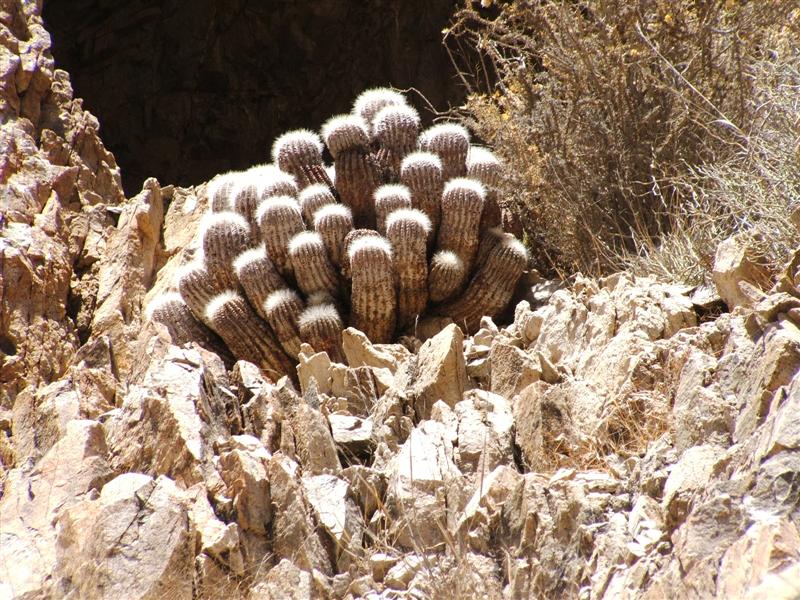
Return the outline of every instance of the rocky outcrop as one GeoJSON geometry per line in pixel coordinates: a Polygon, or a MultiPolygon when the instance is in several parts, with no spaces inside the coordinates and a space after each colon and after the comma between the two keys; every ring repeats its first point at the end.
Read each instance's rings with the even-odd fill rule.
{"type": "Polygon", "coordinates": [[[98,136],[99,122],[82,108],[82,102],[74,97],[67,73],[54,68],[49,36],[41,20],[41,2],[5,2],[0,9],[0,142],[0,350],[3,359],[0,368],[0,409],[9,410],[17,394],[27,385],[36,386],[54,381],[65,373],[79,347],[87,338],[98,291],[98,261],[105,251],[105,238],[114,225],[116,206],[123,200],[119,171],[113,156],[105,149],[98,136]]]}
{"type": "MultiPolygon", "coordinates": [[[[17,202],[3,232],[3,397],[0,412],[0,597],[251,598],[533,597],[630,598],[696,597],[794,598],[800,553],[800,352],[798,256],[771,290],[752,294],[732,312],[715,315],[696,290],[621,273],[598,281],[578,276],[568,284],[539,286],[504,324],[485,317],[473,336],[448,323],[424,324],[397,344],[373,344],[355,328],[342,332],[342,360],[301,344],[295,373],[273,382],[253,364],[221,356],[192,342],[175,344],[168,329],[141,313],[147,299],[162,292],[175,271],[192,258],[188,245],[206,201],[206,186],[188,190],[164,188],[150,180],[143,192],[116,209],[109,198],[86,204],[51,191],[42,205],[17,202]],[[17,292],[9,275],[20,276],[29,288],[17,292]],[[44,277],[45,265],[59,265],[55,280],[44,277]],[[30,265],[28,280],[8,265],[30,265]],[[87,301],[73,310],[70,301],[80,292],[87,301]]],[[[36,31],[36,9],[2,16],[9,32],[36,31]]],[[[9,122],[24,129],[27,114],[9,122]]]]}

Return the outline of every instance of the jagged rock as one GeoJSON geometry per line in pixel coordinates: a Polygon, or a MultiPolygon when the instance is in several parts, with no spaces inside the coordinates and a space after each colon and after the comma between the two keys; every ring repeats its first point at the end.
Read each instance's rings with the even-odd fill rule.
{"type": "Polygon", "coordinates": [[[276,557],[288,559],[298,567],[305,571],[316,569],[329,576],[333,570],[329,554],[312,517],[312,510],[306,498],[299,476],[299,465],[284,455],[274,455],[269,462],[268,471],[274,516],[273,535],[273,549],[276,557]]]}
{"type": "Polygon", "coordinates": [[[386,368],[393,374],[398,367],[410,354],[406,348],[399,344],[372,344],[364,334],[356,329],[349,327],[342,332],[342,346],[345,356],[350,367],[369,366],[379,368],[386,368]]]}
{"type": "Polygon", "coordinates": [[[319,522],[335,543],[336,551],[336,565],[339,572],[346,571],[353,565],[358,563],[363,553],[363,538],[365,526],[360,512],[354,502],[348,497],[349,487],[347,481],[331,475],[303,476],[302,483],[309,503],[313,508],[319,522]]]}
{"type": "Polygon", "coordinates": [[[369,419],[363,419],[349,415],[332,414],[327,417],[330,424],[334,442],[346,453],[352,456],[357,456],[368,450],[372,444],[372,421],[369,419]]]}
{"type": "Polygon", "coordinates": [[[331,394],[331,361],[326,352],[313,353],[311,347],[304,343],[299,354],[299,363],[297,369],[302,393],[306,393],[310,386],[313,378],[318,393],[327,394],[331,394]]]}
{"type": "Polygon", "coordinates": [[[144,474],[126,473],[105,484],[97,499],[85,501],[68,509],[59,519],[57,578],[60,592],[81,597],[106,598],[151,598],[155,597],[192,598],[195,531],[194,525],[189,517],[188,500],[171,479],[162,476],[155,480],[144,474]]]}
{"type": "MultiPolygon", "coordinates": [[[[212,558],[212,562],[222,564],[231,573],[236,576],[243,576],[245,566],[240,544],[240,525],[236,523],[224,523],[217,518],[207,498],[205,490],[202,486],[198,485],[189,490],[195,494],[191,509],[190,516],[198,535],[200,551],[212,558]]],[[[204,579],[203,584],[207,587],[212,584],[208,575],[204,579]]]]}
{"type": "Polygon", "coordinates": [[[750,306],[754,303],[751,298],[740,289],[740,283],[744,282],[759,287],[766,287],[769,281],[769,276],[765,266],[754,260],[752,250],[748,245],[744,236],[735,236],[721,242],[717,247],[714,261],[712,277],[719,294],[730,310],[738,306],[750,306]]]}
{"type": "Polygon", "coordinates": [[[474,551],[481,552],[487,552],[491,545],[494,533],[499,525],[503,505],[524,477],[511,467],[501,465],[480,480],[477,490],[467,504],[463,514],[458,521],[457,530],[474,551]]]}
{"type": "Polygon", "coordinates": [[[96,493],[112,475],[108,462],[108,451],[101,426],[96,422],[85,420],[73,420],[67,424],[63,437],[55,443],[34,467],[27,466],[11,470],[7,476],[0,501],[0,514],[2,521],[0,532],[0,565],[5,565],[0,590],[7,597],[51,597],[57,594],[52,574],[56,561],[56,519],[60,513],[96,493]],[[24,568],[6,568],[10,565],[24,566],[24,568]]]}
{"type": "Polygon", "coordinates": [[[453,449],[447,432],[443,424],[433,421],[425,421],[413,430],[388,468],[388,480],[387,503],[392,511],[391,526],[392,534],[402,546],[409,548],[431,548],[444,541],[442,530],[446,529],[447,517],[446,485],[461,475],[453,460],[453,449]]]}
{"type": "Polygon", "coordinates": [[[271,600],[279,598],[290,600],[304,600],[314,597],[314,588],[311,573],[300,569],[288,559],[284,558],[274,567],[268,573],[265,581],[257,583],[250,591],[249,597],[253,600],[271,600]]]}
{"type": "Polygon", "coordinates": [[[92,322],[92,335],[106,335],[110,338],[118,373],[123,377],[130,372],[134,365],[128,340],[135,338],[142,322],[142,310],[145,293],[152,283],[154,278],[163,217],[163,195],[156,179],[148,179],[145,183],[142,192],[124,206],[117,228],[110,234],[106,251],[100,262],[98,280],[97,305],[92,322]]]}
{"type": "Polygon", "coordinates": [[[406,590],[408,585],[424,562],[424,558],[416,554],[403,556],[403,559],[390,568],[384,578],[384,583],[390,588],[396,590],[406,590]]]}
{"type": "Polygon", "coordinates": [[[460,471],[465,474],[474,474],[481,477],[491,472],[499,465],[513,463],[513,428],[514,422],[510,403],[501,396],[482,390],[473,390],[465,394],[465,400],[456,404],[453,410],[457,420],[457,446],[455,461],[460,471]]]}
{"type": "Polygon", "coordinates": [[[378,508],[384,505],[387,486],[386,476],[381,472],[359,465],[355,465],[342,470],[341,477],[347,480],[349,484],[349,495],[355,500],[366,519],[370,519],[378,508]]]}
{"type": "Polygon", "coordinates": [[[269,524],[272,520],[272,508],[270,500],[270,488],[267,472],[268,465],[271,455],[256,438],[248,436],[234,436],[233,441],[236,446],[220,454],[219,461],[220,473],[227,487],[227,496],[232,499],[239,526],[244,530],[262,536],[267,536],[269,524]]]}
{"type": "Polygon", "coordinates": [[[714,470],[723,459],[724,452],[719,446],[709,445],[703,445],[687,449],[672,470],[665,484],[662,504],[666,512],[666,519],[671,529],[682,522],[685,518],[692,501],[694,494],[706,488],[713,474],[714,470]]]}
{"type": "Polygon", "coordinates": [[[717,597],[724,598],[746,597],[749,590],[757,585],[770,573],[776,573],[800,560],[800,534],[795,524],[784,517],[771,522],[765,521],[757,522],[750,526],[743,536],[727,549],[721,561],[716,590],[717,597]]]}
{"type": "Polygon", "coordinates": [[[112,456],[112,463],[118,472],[134,471],[167,476],[187,487],[204,481],[211,491],[221,489],[222,483],[212,464],[213,446],[217,439],[225,433],[226,414],[210,370],[200,351],[190,348],[178,348],[155,336],[149,345],[150,361],[140,382],[130,386],[117,411],[105,421],[104,426],[112,456]]]}
{"type": "Polygon", "coordinates": [[[462,347],[464,337],[459,328],[453,323],[425,342],[419,351],[418,355],[416,380],[410,392],[414,399],[414,407],[419,418],[424,419],[429,417],[431,408],[434,402],[441,400],[451,406],[461,400],[466,384],[466,369],[462,347]]]}
{"type": "Polygon", "coordinates": [[[522,350],[509,344],[503,343],[496,343],[491,348],[490,358],[491,366],[491,379],[490,388],[492,392],[509,399],[531,384],[541,379],[542,374],[538,361],[522,350]]]}

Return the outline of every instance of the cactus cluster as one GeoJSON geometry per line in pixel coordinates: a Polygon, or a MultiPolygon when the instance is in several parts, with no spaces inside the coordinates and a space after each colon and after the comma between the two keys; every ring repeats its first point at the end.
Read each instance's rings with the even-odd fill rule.
{"type": "Polygon", "coordinates": [[[319,135],[309,130],[292,131],[278,138],[272,148],[272,163],[216,177],[207,188],[209,213],[203,217],[195,259],[178,272],[173,291],[155,300],[150,308],[152,318],[165,324],[178,343],[194,340],[214,350],[253,362],[274,379],[291,371],[302,342],[341,360],[341,330],[348,325],[360,329],[375,343],[385,343],[413,329],[419,320],[429,315],[449,317],[468,332],[476,330],[483,315],[494,316],[508,306],[527,263],[526,249],[515,237],[501,230],[496,190],[503,166],[488,149],[471,145],[468,130],[455,123],[438,124],[422,132],[418,114],[397,91],[382,88],[366,91],[354,102],[353,113],[330,118],[319,135]],[[323,164],[326,148],[334,165],[323,164]]]}

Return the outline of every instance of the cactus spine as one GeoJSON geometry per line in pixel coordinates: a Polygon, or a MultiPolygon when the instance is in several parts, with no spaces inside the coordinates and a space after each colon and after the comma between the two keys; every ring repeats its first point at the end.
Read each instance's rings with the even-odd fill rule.
{"type": "Polygon", "coordinates": [[[480,182],[485,186],[486,192],[485,203],[480,228],[482,232],[494,227],[498,227],[502,223],[501,207],[499,202],[497,189],[502,173],[502,163],[492,152],[485,148],[477,146],[471,146],[467,159],[467,176],[480,182]]]}
{"type": "Polygon", "coordinates": [[[293,198],[286,196],[278,196],[265,199],[259,206],[257,213],[257,218],[264,243],[269,257],[282,275],[287,276],[293,272],[288,251],[288,244],[293,237],[305,230],[305,228],[298,203],[293,198]]]}
{"type": "Polygon", "coordinates": [[[229,172],[215,177],[207,186],[206,193],[208,200],[209,210],[212,212],[220,212],[229,210],[230,204],[230,199],[238,177],[240,174],[236,172],[229,172]]]}
{"type": "Polygon", "coordinates": [[[407,155],[401,164],[400,181],[410,189],[412,196],[412,207],[422,211],[430,218],[433,234],[437,231],[440,222],[441,198],[444,186],[442,164],[441,160],[437,155],[426,152],[417,152],[407,155]]]}
{"type": "Polygon", "coordinates": [[[239,282],[248,300],[260,317],[266,318],[263,308],[263,303],[272,292],[286,287],[285,281],[277,271],[274,265],[267,255],[266,249],[263,244],[258,247],[244,252],[234,261],[234,268],[239,282]]]}
{"type": "MultiPolygon", "coordinates": [[[[366,90],[359,95],[354,102],[353,109],[353,113],[359,116],[371,127],[373,120],[380,110],[387,106],[401,106],[407,104],[404,95],[389,88],[381,87],[366,90]]],[[[370,130],[370,136],[372,136],[372,131],[370,130]]]]}
{"type": "Polygon", "coordinates": [[[455,252],[464,264],[465,272],[469,273],[475,258],[479,241],[479,228],[484,201],[485,191],[483,185],[474,180],[463,178],[459,178],[448,181],[442,195],[442,216],[438,235],[437,250],[449,250],[455,252]]]}
{"type": "Polygon", "coordinates": [[[176,284],[182,297],[192,313],[198,320],[207,324],[205,310],[208,303],[213,297],[226,289],[210,274],[201,260],[196,259],[180,268],[176,275],[176,284]]]}
{"type": "Polygon", "coordinates": [[[374,199],[377,231],[382,235],[386,235],[386,220],[389,214],[396,210],[405,208],[408,209],[412,208],[411,194],[409,190],[406,186],[399,184],[389,184],[379,187],[375,192],[374,199]]]}
{"type": "Polygon", "coordinates": [[[384,174],[384,179],[390,181],[399,181],[402,159],[415,149],[419,133],[420,119],[416,110],[406,105],[388,105],[380,110],[373,119],[372,124],[373,135],[378,146],[377,157],[378,162],[384,174]]]}
{"type": "Polygon", "coordinates": [[[372,203],[372,193],[381,181],[379,167],[369,152],[369,138],[368,127],[362,118],[356,115],[342,115],[330,119],[323,127],[323,136],[334,160],[336,189],[343,203],[351,208],[354,220],[360,226],[371,227],[374,223],[374,215],[372,203]]]}
{"type": "Polygon", "coordinates": [[[331,359],[336,362],[344,362],[341,340],[341,333],[343,329],[343,324],[336,308],[333,304],[317,304],[308,307],[300,315],[298,319],[298,326],[301,339],[312,346],[318,352],[326,352],[331,359]]]}
{"type": "Polygon", "coordinates": [[[208,213],[201,222],[201,237],[204,262],[208,271],[219,284],[220,289],[235,289],[238,284],[233,272],[233,262],[239,255],[251,246],[250,228],[245,218],[234,212],[208,213]]]}
{"type": "Polygon", "coordinates": [[[327,186],[320,184],[315,184],[305,188],[299,195],[298,200],[301,210],[303,220],[307,223],[313,223],[315,213],[324,206],[331,204],[336,204],[336,198],[327,186]]]}
{"type": "Polygon", "coordinates": [[[341,267],[345,238],[353,228],[353,218],[350,209],[342,204],[330,204],[321,208],[315,213],[313,221],[315,229],[321,237],[333,265],[337,267],[341,267]]]}
{"type": "Polygon", "coordinates": [[[298,357],[301,341],[297,325],[298,319],[303,309],[303,303],[299,296],[293,289],[284,288],[272,292],[265,300],[262,305],[262,309],[270,326],[276,335],[286,353],[294,359],[298,357]]]}
{"type": "Polygon", "coordinates": [[[350,324],[363,332],[375,343],[386,343],[390,341],[395,329],[396,321],[396,306],[395,277],[390,243],[383,237],[366,236],[352,242],[348,250],[352,280],[350,324]]]}
{"type": "Polygon", "coordinates": [[[302,129],[288,132],[275,140],[272,149],[273,162],[283,171],[289,173],[295,177],[301,189],[313,184],[333,185],[324,167],[322,160],[322,151],[323,147],[318,135],[312,131],[302,129]]]}
{"type": "Polygon", "coordinates": [[[441,158],[443,167],[443,177],[445,182],[457,177],[464,177],[466,173],[466,161],[470,146],[469,133],[464,127],[454,123],[442,123],[429,128],[420,135],[419,146],[421,150],[434,153],[441,158]]]}
{"type": "Polygon", "coordinates": [[[380,234],[376,231],[372,229],[366,229],[362,228],[352,230],[345,238],[343,249],[341,269],[342,274],[345,278],[350,279],[351,275],[349,252],[351,245],[356,241],[365,237],[374,237],[381,238],[380,234]]]}
{"type": "Polygon", "coordinates": [[[426,258],[428,236],[431,226],[428,217],[421,211],[414,209],[400,209],[391,213],[387,219],[387,236],[392,245],[395,266],[397,277],[398,318],[398,328],[403,329],[414,323],[415,319],[423,313],[428,301],[428,291],[427,284],[428,270],[426,258]]]}
{"type": "Polygon", "coordinates": [[[484,264],[479,268],[463,295],[452,302],[440,307],[439,312],[451,317],[455,323],[471,333],[475,332],[479,326],[481,317],[485,315],[495,315],[505,307],[511,299],[521,276],[527,264],[527,252],[523,244],[512,237],[501,240],[491,249],[484,264]]]}
{"type": "Polygon", "coordinates": [[[466,278],[466,273],[463,262],[456,253],[449,251],[438,251],[432,257],[429,270],[428,281],[429,299],[436,304],[450,298],[460,290],[466,278]]]}
{"type": "Polygon", "coordinates": [[[333,296],[339,294],[339,282],[338,277],[330,261],[322,238],[319,233],[311,231],[303,231],[295,236],[289,243],[289,255],[298,286],[304,294],[309,295],[319,292],[325,292],[333,296]]]}

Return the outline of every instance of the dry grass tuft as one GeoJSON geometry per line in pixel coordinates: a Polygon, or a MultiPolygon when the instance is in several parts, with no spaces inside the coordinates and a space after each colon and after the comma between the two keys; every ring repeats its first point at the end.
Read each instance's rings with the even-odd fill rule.
{"type": "Polygon", "coordinates": [[[790,232],[783,224],[798,187],[797,163],[798,121],[797,91],[800,54],[797,47],[800,0],[765,2],[662,0],[588,0],[579,3],[553,0],[504,3],[493,13],[467,7],[458,13],[444,38],[472,96],[462,111],[471,127],[504,158],[512,174],[503,182],[505,198],[521,218],[535,258],[544,271],[601,274],[626,266],[684,281],[703,279],[716,243],[734,232],[750,232],[768,261],[781,261],[790,232]]]}

